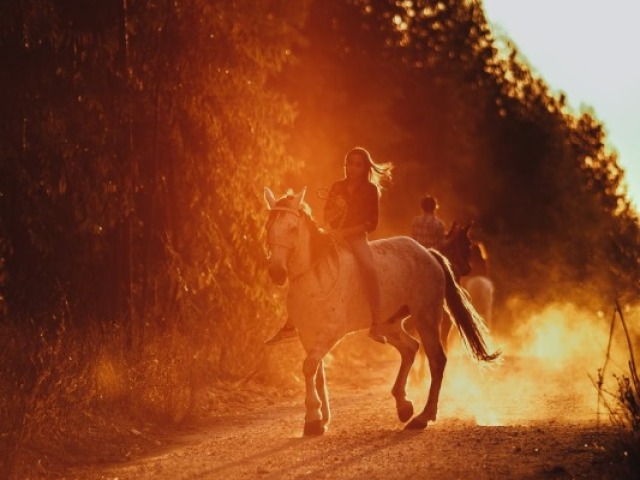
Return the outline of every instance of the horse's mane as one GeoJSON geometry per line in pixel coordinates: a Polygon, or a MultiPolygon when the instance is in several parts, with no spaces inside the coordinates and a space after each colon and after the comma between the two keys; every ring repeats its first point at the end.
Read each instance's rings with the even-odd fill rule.
{"type": "MultiPolygon", "coordinates": [[[[301,215],[304,219],[309,229],[310,235],[310,252],[312,263],[327,253],[333,242],[327,232],[318,225],[317,221],[313,217],[311,208],[306,202],[302,202],[299,208],[301,215]]],[[[290,203],[294,196],[290,192],[276,202],[276,206],[280,206],[291,207],[290,203]]],[[[273,214],[278,212],[276,211],[270,213],[273,214]]]]}

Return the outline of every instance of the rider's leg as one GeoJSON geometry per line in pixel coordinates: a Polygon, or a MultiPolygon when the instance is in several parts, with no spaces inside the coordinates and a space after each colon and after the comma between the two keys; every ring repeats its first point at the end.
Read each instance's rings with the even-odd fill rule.
{"type": "Polygon", "coordinates": [[[379,290],[378,277],[371,248],[364,234],[347,237],[346,240],[350,246],[355,257],[362,275],[365,289],[370,308],[372,320],[372,324],[369,332],[369,336],[376,341],[383,343],[388,342],[385,335],[390,327],[382,323],[380,308],[380,295],[379,290]]]}

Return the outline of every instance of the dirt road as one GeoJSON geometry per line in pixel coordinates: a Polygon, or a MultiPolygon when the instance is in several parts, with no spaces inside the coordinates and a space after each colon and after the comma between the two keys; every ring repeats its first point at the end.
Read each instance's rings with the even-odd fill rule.
{"type": "MultiPolygon", "coordinates": [[[[272,479],[315,478],[348,479],[363,478],[478,479],[619,478],[617,467],[620,461],[612,452],[619,431],[610,426],[597,426],[595,394],[586,376],[578,380],[587,397],[568,380],[567,372],[536,371],[537,379],[522,372],[532,371],[528,361],[513,358],[497,371],[479,371],[477,366],[461,362],[450,362],[442,393],[439,421],[420,432],[403,430],[395,415],[393,399],[389,393],[394,369],[369,366],[358,374],[341,372],[339,366],[328,367],[333,417],[328,433],[319,438],[301,438],[304,409],[301,395],[293,400],[258,403],[241,413],[231,413],[191,427],[146,449],[143,455],[125,454],[121,462],[76,467],[64,473],[64,478],[127,479],[186,479],[249,478],[272,479]]],[[[426,397],[415,381],[411,393],[419,408],[426,397]]]]}

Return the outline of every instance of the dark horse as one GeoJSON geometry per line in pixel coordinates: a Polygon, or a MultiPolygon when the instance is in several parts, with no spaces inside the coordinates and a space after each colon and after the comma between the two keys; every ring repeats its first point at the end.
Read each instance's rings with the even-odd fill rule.
{"type": "MultiPolygon", "coordinates": [[[[456,281],[460,283],[461,277],[469,274],[471,270],[471,257],[473,244],[468,235],[471,224],[463,227],[454,222],[447,233],[445,242],[440,251],[449,261],[456,281]]],[[[453,323],[446,310],[440,328],[440,335],[441,343],[447,352],[448,340],[453,323]]],[[[413,370],[411,376],[414,381],[420,381],[426,377],[425,356],[422,347],[418,353],[416,369],[413,370]]],[[[404,326],[407,331],[414,336],[418,335],[412,319],[410,316],[405,322],[404,326]]],[[[407,317],[410,312],[402,311],[397,314],[403,317],[407,317]]]]}

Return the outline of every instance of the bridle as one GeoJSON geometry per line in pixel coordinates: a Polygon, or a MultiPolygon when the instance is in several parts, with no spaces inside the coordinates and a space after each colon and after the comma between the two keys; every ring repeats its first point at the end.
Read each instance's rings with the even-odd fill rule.
{"type": "Polygon", "coordinates": [[[296,209],[291,207],[279,206],[269,207],[269,211],[285,211],[291,213],[292,213],[298,217],[300,216],[300,209],[296,209]]]}
{"type": "MultiPolygon", "coordinates": [[[[308,268],[301,272],[290,278],[290,282],[293,283],[299,280],[315,269],[325,259],[324,255],[312,263],[308,268]]],[[[281,211],[294,214],[298,220],[298,229],[301,214],[299,209],[283,206],[275,206],[269,208],[269,211],[281,211]]],[[[328,296],[335,289],[340,273],[340,263],[338,260],[338,271],[335,277],[333,284],[327,293],[318,297],[312,297],[316,299],[328,296]]],[[[272,246],[278,246],[287,250],[291,250],[295,248],[296,244],[286,245],[281,243],[267,242],[268,244],[269,255],[272,246]]],[[[338,250],[338,245],[336,240],[334,237],[330,237],[333,248],[337,253],[338,250]]],[[[269,220],[266,226],[268,231],[276,220],[275,216],[273,219],[269,220]]]]}
{"type": "MultiPolygon", "coordinates": [[[[281,211],[294,214],[298,219],[298,223],[300,216],[300,210],[294,208],[282,206],[269,207],[269,211],[281,211]]],[[[286,245],[281,243],[271,242],[267,241],[267,245],[269,254],[270,257],[271,248],[274,246],[278,246],[288,250],[291,250],[295,248],[295,244],[290,245],[286,245]]],[[[275,221],[275,216],[273,219],[269,220],[266,226],[268,232],[275,221]]]]}

